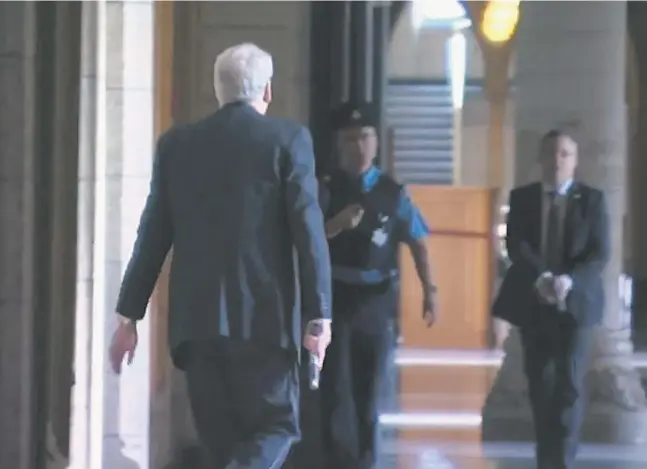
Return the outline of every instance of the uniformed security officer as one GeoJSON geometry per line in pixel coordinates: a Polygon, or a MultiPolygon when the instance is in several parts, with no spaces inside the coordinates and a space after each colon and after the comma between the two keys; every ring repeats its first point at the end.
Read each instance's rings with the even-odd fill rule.
{"type": "Polygon", "coordinates": [[[333,278],[333,324],[332,339],[321,376],[322,430],[328,469],[374,469],[378,453],[378,394],[393,341],[391,335],[398,304],[397,279],[398,275],[397,246],[402,242],[409,245],[423,289],[422,319],[430,326],[435,322],[434,290],[425,242],[429,230],[423,218],[401,185],[372,164],[378,148],[376,114],[370,104],[345,104],[333,115],[338,141],[339,166],[322,185],[321,202],[326,217],[326,230],[329,241],[333,278]]]}

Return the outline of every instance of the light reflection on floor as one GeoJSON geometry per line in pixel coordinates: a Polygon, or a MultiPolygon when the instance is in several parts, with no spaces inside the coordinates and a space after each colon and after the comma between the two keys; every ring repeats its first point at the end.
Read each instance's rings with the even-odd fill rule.
{"type": "MultiPolygon", "coordinates": [[[[419,366],[460,367],[499,367],[504,357],[504,352],[496,350],[424,350],[408,349],[404,348],[397,351],[395,359],[397,365],[402,367],[419,366]]],[[[633,360],[634,366],[639,369],[647,369],[647,353],[634,353],[633,360]]]]}
{"type": "MultiPolygon", "coordinates": [[[[532,444],[515,443],[478,445],[464,444],[421,443],[417,445],[402,445],[391,441],[384,443],[383,456],[378,469],[535,469],[532,444]]],[[[581,449],[575,469],[645,469],[647,465],[647,453],[644,449],[628,448],[618,446],[584,445],[581,449]]]]}
{"type": "MultiPolygon", "coordinates": [[[[448,443],[436,442],[432,451],[427,443],[399,443],[392,441],[384,444],[385,453],[391,452],[403,454],[418,454],[439,451],[447,455],[458,455],[471,459],[484,457],[498,459],[532,458],[534,449],[532,443],[489,443],[485,445],[466,443],[448,443]]],[[[617,445],[588,444],[583,445],[579,454],[579,459],[583,461],[599,461],[614,462],[618,461],[633,462],[647,462],[647,453],[644,448],[628,447],[617,445]]]]}
{"type": "MultiPolygon", "coordinates": [[[[404,412],[394,409],[382,414],[380,420],[389,436],[383,439],[383,455],[378,469],[535,469],[532,443],[494,443],[480,444],[477,437],[461,442],[425,436],[419,439],[394,437],[399,432],[423,430],[422,436],[428,434],[424,431],[429,429],[430,433],[448,431],[461,431],[478,433],[481,422],[480,407],[482,403],[482,396],[474,393],[474,389],[456,389],[449,393],[445,390],[439,393],[432,392],[428,389],[421,389],[414,394],[399,397],[409,402],[409,410],[404,412]]],[[[468,373],[472,370],[488,368],[495,372],[502,362],[503,353],[498,351],[458,351],[452,350],[436,351],[404,350],[397,351],[395,360],[399,368],[446,369],[452,373],[468,373]]],[[[582,446],[575,469],[647,469],[647,448],[587,444],[582,446]]],[[[634,354],[634,363],[637,368],[647,371],[647,353],[634,354]]]]}
{"type": "Polygon", "coordinates": [[[399,429],[405,427],[429,427],[452,428],[478,428],[481,424],[481,417],[480,412],[400,412],[394,412],[392,413],[383,413],[380,417],[380,422],[383,426],[392,427],[399,429]]]}

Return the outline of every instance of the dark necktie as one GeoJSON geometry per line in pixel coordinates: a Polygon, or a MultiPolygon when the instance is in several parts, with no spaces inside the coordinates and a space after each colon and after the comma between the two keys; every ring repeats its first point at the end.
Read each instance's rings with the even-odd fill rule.
{"type": "Polygon", "coordinates": [[[562,268],[563,261],[562,248],[561,224],[560,197],[557,192],[551,192],[548,198],[550,204],[548,212],[547,221],[545,256],[546,266],[547,270],[554,273],[558,273],[562,268]]]}

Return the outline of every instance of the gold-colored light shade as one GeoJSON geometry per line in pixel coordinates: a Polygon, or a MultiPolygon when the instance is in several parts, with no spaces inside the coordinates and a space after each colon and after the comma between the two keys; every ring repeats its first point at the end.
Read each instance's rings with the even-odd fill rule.
{"type": "Polygon", "coordinates": [[[493,43],[503,43],[509,41],[513,36],[519,20],[519,7],[520,1],[506,0],[491,0],[486,7],[481,20],[481,31],[484,37],[489,41],[493,43]]]}

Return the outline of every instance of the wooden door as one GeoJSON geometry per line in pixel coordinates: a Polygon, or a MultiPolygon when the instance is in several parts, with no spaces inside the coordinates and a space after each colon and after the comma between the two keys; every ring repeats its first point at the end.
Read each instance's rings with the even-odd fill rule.
{"type": "Polygon", "coordinates": [[[400,302],[401,332],[405,347],[420,349],[481,349],[487,346],[490,323],[489,314],[494,271],[494,195],[491,189],[440,186],[409,186],[411,196],[430,225],[432,233],[428,241],[429,251],[438,293],[439,322],[431,329],[424,328],[421,317],[422,293],[412,259],[408,252],[401,252],[401,297],[400,302]]]}

